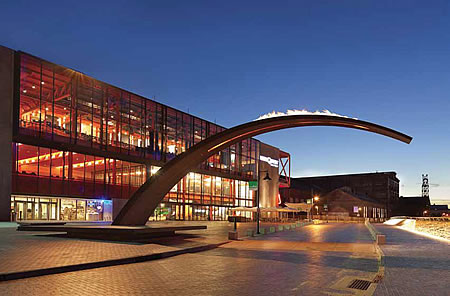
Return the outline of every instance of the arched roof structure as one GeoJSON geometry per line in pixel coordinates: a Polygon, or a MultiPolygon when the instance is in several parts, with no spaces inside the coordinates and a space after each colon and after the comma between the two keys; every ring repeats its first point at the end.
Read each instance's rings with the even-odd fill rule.
{"type": "Polygon", "coordinates": [[[342,127],[362,130],[379,134],[410,144],[412,137],[386,127],[365,121],[344,117],[328,115],[290,115],[263,119],[249,122],[234,127],[214,135],[198,143],[183,153],[178,155],[167,163],[153,176],[146,181],[132,196],[126,203],[112,223],[114,225],[145,225],[148,219],[167,193],[189,172],[211,156],[220,151],[242,140],[266,133],[278,130],[297,127],[316,126],[327,126],[342,127]]]}

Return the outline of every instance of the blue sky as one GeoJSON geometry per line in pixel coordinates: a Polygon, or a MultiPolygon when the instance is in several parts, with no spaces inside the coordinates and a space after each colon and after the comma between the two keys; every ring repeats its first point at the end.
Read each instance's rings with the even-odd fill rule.
{"type": "Polygon", "coordinates": [[[80,71],[99,79],[149,97],[155,96],[158,101],[228,127],[248,121],[273,110],[300,109],[317,110],[324,109],[391,127],[414,137],[413,143],[408,145],[377,135],[354,130],[325,127],[300,128],[263,135],[259,139],[292,153],[293,176],[303,176],[383,171],[396,171],[401,180],[401,195],[420,195],[421,173],[429,173],[432,201],[450,200],[450,66],[450,9],[448,1],[319,1],[70,1],[16,1],[2,1],[0,9],[0,44],[30,53],[80,71]]]}

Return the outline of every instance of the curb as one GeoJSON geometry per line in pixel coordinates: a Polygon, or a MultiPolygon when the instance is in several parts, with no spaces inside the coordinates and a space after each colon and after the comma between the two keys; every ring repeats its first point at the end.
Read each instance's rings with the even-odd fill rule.
{"type": "Polygon", "coordinates": [[[40,269],[7,273],[0,274],[0,282],[41,276],[48,275],[91,269],[106,267],[129,264],[145,262],[150,261],[172,257],[184,254],[201,252],[217,248],[218,247],[229,242],[229,241],[219,243],[206,245],[171,251],[140,256],[93,262],[78,264],[57,267],[53,267],[40,269]]]}
{"type": "Polygon", "coordinates": [[[369,230],[370,234],[377,245],[386,243],[386,237],[385,235],[380,233],[367,219],[364,224],[365,224],[366,228],[369,230]]]}
{"type": "Polygon", "coordinates": [[[378,271],[373,280],[371,282],[379,284],[384,277],[385,269],[385,255],[383,251],[381,249],[379,245],[375,243],[374,245],[376,250],[378,262],[378,271]]]}

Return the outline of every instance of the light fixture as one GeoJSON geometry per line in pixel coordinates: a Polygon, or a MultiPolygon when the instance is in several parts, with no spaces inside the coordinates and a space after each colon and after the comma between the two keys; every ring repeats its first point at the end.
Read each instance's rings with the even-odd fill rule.
{"type": "Polygon", "coordinates": [[[267,171],[266,174],[266,176],[262,179],[268,181],[272,180],[269,175],[267,171]]]}
{"type": "Polygon", "coordinates": [[[320,199],[319,196],[314,196],[314,201],[318,201],[320,199]]]}

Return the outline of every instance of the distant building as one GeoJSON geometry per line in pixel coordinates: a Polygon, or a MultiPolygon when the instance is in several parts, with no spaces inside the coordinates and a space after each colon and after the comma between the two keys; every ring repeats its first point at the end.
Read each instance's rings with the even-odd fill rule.
{"type": "Polygon", "coordinates": [[[429,212],[429,216],[436,217],[446,216],[450,215],[450,211],[449,210],[448,205],[438,205],[432,204],[434,205],[430,205],[429,212]]]}
{"type": "Polygon", "coordinates": [[[397,203],[393,205],[392,215],[397,216],[414,216],[418,217],[425,216],[427,211],[428,211],[430,206],[430,202],[429,197],[418,196],[414,196],[408,197],[401,196],[397,201],[397,203]]]}
{"type": "Polygon", "coordinates": [[[336,175],[313,177],[291,178],[291,184],[290,188],[280,188],[280,193],[282,201],[289,202],[304,202],[311,199],[315,196],[324,196],[334,190],[345,187],[348,188],[350,194],[364,198],[368,198],[378,203],[382,204],[387,211],[388,216],[392,216],[392,210],[399,198],[399,180],[394,172],[377,172],[375,173],[368,173],[341,175],[336,175]]]}
{"type": "Polygon", "coordinates": [[[386,217],[386,209],[384,204],[373,199],[363,196],[359,196],[351,192],[351,188],[347,187],[341,187],[343,188],[336,189],[322,196],[316,201],[314,201],[314,205],[312,210],[314,214],[333,216],[348,217],[383,218],[386,217]]]}

